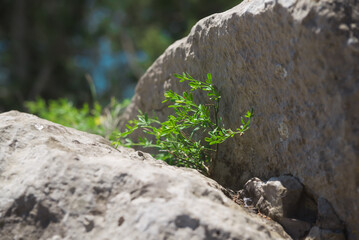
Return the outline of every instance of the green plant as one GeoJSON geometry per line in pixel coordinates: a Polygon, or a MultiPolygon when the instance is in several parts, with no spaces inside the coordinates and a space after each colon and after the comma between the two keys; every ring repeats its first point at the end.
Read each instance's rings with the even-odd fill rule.
{"type": "Polygon", "coordinates": [[[159,150],[156,159],[161,159],[173,165],[188,167],[198,169],[203,173],[209,175],[218,152],[218,145],[222,143],[228,138],[233,137],[237,134],[242,135],[250,126],[251,119],[253,115],[253,110],[247,112],[245,116],[241,118],[242,125],[234,131],[230,129],[225,129],[222,119],[219,115],[219,111],[221,95],[212,82],[212,78],[211,74],[207,74],[207,78],[204,82],[196,80],[188,74],[184,73],[181,75],[175,74],[175,77],[179,78],[181,83],[187,81],[191,90],[180,95],[170,90],[164,93],[165,99],[163,102],[168,102],[172,103],[168,107],[174,110],[174,114],[168,116],[167,120],[163,122],[159,121],[157,117],[150,118],[147,113],[140,112],[137,119],[131,121],[126,125],[127,129],[119,135],[119,140],[114,143],[132,147],[133,146],[152,147],[159,150]],[[196,90],[206,91],[209,103],[196,104],[194,100],[192,92],[196,90]],[[127,137],[137,130],[141,130],[146,134],[151,135],[154,141],[146,137],[139,137],[138,142],[134,142],[127,137]]]}
{"type": "Polygon", "coordinates": [[[47,105],[44,99],[39,98],[35,101],[29,101],[24,103],[29,112],[37,115],[50,121],[58,123],[62,125],[78,129],[79,130],[101,135],[111,140],[116,140],[118,133],[118,128],[120,116],[125,108],[129,103],[129,99],[119,103],[116,99],[112,98],[110,104],[104,108],[97,102],[94,103],[94,107],[91,109],[88,104],[85,104],[80,108],[75,107],[72,102],[66,99],[50,100],[47,105]]]}

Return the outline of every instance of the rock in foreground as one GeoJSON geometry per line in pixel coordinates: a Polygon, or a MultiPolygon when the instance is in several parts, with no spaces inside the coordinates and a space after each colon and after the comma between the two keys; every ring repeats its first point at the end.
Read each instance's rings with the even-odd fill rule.
{"type": "Polygon", "coordinates": [[[161,239],[290,239],[278,224],[248,213],[235,204],[222,193],[221,188],[216,182],[203,176],[194,170],[177,168],[156,160],[146,154],[123,148],[116,150],[102,137],[82,132],[41,119],[31,115],[13,111],[0,114],[0,235],[2,240],[25,239],[161,239]]]}

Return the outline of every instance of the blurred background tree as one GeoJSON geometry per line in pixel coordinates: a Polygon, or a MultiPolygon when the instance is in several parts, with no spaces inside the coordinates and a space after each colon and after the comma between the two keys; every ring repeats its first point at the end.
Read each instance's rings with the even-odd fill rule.
{"type": "Polygon", "coordinates": [[[200,19],[214,13],[226,10],[240,3],[240,0],[116,0],[78,0],[74,1],[66,0],[0,0],[0,112],[14,109],[23,110],[23,102],[27,100],[33,100],[37,97],[49,99],[67,98],[79,105],[85,102],[91,102],[92,97],[88,80],[93,81],[100,103],[107,104],[112,96],[120,99],[132,97],[137,80],[152,63],[171,43],[187,35],[194,24],[200,19]]]}

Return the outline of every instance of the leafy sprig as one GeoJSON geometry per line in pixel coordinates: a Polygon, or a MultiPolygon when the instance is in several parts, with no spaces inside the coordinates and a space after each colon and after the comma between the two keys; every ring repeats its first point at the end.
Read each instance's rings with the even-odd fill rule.
{"type": "Polygon", "coordinates": [[[212,82],[212,78],[211,74],[207,74],[207,78],[204,82],[195,79],[185,72],[181,75],[175,73],[175,77],[179,78],[181,82],[187,82],[191,89],[189,92],[183,92],[182,96],[170,90],[165,92],[165,99],[162,103],[169,102],[171,103],[168,107],[174,110],[174,114],[168,116],[167,120],[162,122],[156,117],[150,118],[147,113],[140,112],[136,119],[131,121],[126,125],[127,129],[119,135],[119,140],[115,143],[131,147],[138,146],[155,148],[160,151],[156,156],[157,159],[161,159],[173,165],[194,168],[199,170],[204,174],[209,175],[218,152],[218,145],[237,134],[241,135],[249,129],[253,113],[253,109],[247,112],[245,116],[241,118],[242,125],[234,131],[230,129],[225,128],[221,117],[219,117],[219,109],[221,97],[220,93],[212,82]],[[201,90],[207,92],[207,96],[210,102],[209,104],[195,104],[192,92],[197,90],[201,90]],[[152,138],[140,137],[137,142],[133,142],[128,136],[140,128],[147,135],[153,136],[152,138]]]}

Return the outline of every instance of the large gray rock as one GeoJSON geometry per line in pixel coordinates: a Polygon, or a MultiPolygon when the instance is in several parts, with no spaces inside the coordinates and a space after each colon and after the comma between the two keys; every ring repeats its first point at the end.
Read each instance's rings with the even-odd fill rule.
{"type": "Polygon", "coordinates": [[[253,203],[260,211],[273,219],[278,220],[282,218],[295,217],[297,213],[298,208],[300,199],[302,195],[303,187],[299,181],[293,177],[289,176],[272,177],[265,183],[258,178],[254,178],[248,181],[244,186],[245,196],[253,199],[253,203]]]}
{"type": "MultiPolygon", "coordinates": [[[[266,183],[257,178],[252,178],[244,185],[244,189],[241,192],[242,197],[249,198],[252,200],[252,204],[257,208],[260,213],[263,213],[273,219],[280,223],[293,239],[303,239],[312,227],[311,223],[297,219],[299,216],[299,212],[304,211],[300,207],[301,201],[303,201],[303,187],[297,179],[291,176],[271,177],[266,183]]],[[[329,222],[331,220],[325,219],[329,222]]]]}
{"type": "Polygon", "coordinates": [[[359,2],[352,0],[345,1],[333,0],[248,0],[223,13],[212,15],[198,22],[187,37],[176,42],[167,49],[147,71],[139,81],[134,98],[125,116],[125,121],[136,117],[138,108],[147,113],[155,112],[162,120],[170,113],[162,103],[164,91],[171,89],[180,93],[186,87],[173,77],[174,73],[188,72],[197,79],[203,79],[207,73],[212,73],[215,84],[222,94],[220,115],[224,118],[225,125],[233,129],[241,125],[240,117],[252,106],[256,115],[250,130],[242,137],[238,136],[219,147],[219,155],[213,176],[219,183],[237,190],[251,177],[266,179],[284,174],[290,174],[298,178],[305,186],[307,191],[316,199],[321,196],[329,201],[340,218],[348,225],[349,238],[353,239],[355,234],[349,234],[359,226],[359,160],[358,156],[359,134],[359,113],[358,109],[359,95],[359,2]]]}
{"type": "Polygon", "coordinates": [[[124,148],[115,149],[102,137],[82,132],[47,121],[28,114],[14,111],[0,114],[0,240],[27,239],[50,239],[54,240],[65,239],[259,239],[290,239],[279,225],[253,214],[249,214],[222,193],[221,188],[215,181],[205,177],[194,170],[177,168],[156,160],[147,154],[124,148]]]}

